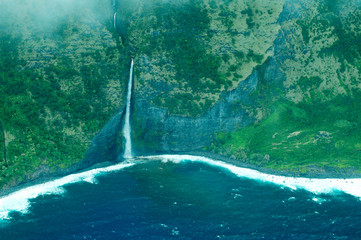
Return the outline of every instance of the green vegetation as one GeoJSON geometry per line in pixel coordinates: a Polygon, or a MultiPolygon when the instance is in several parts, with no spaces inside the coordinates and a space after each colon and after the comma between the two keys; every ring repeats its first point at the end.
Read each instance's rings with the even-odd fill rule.
{"type": "Polygon", "coordinates": [[[298,28],[291,30],[297,32],[287,44],[293,53],[291,58],[282,63],[283,70],[287,78],[282,89],[276,90],[278,86],[270,86],[263,80],[264,74],[264,69],[258,69],[260,79],[257,91],[253,94],[258,98],[258,102],[268,114],[255,124],[230,133],[218,132],[215,142],[208,149],[252,164],[278,170],[286,170],[300,173],[311,172],[314,168],[351,169],[361,171],[361,138],[360,133],[361,111],[361,91],[359,86],[360,78],[360,42],[361,31],[360,27],[361,8],[347,1],[326,0],[319,2],[313,2],[308,5],[309,9],[305,10],[303,17],[293,20],[283,26],[284,31],[289,31],[288,24],[298,28]]]}
{"type": "MultiPolygon", "coordinates": [[[[357,133],[360,129],[359,122],[358,104],[360,83],[360,23],[361,15],[360,7],[353,2],[340,0],[308,1],[297,19],[284,17],[281,26],[271,24],[270,19],[276,22],[283,5],[282,1],[272,8],[267,1],[248,1],[244,2],[232,0],[224,2],[213,0],[185,3],[187,4],[154,1],[139,11],[141,12],[129,26],[130,37],[137,47],[146,67],[139,66],[136,75],[139,80],[137,90],[145,99],[149,98],[154,105],[166,108],[170,113],[186,116],[199,116],[211,107],[218,98],[221,92],[233,89],[238,83],[250,75],[254,69],[258,72],[258,89],[253,93],[250,105],[245,106],[237,102],[232,104],[232,110],[247,109],[258,123],[231,133],[219,132],[210,150],[258,165],[276,169],[305,172],[315,167],[353,168],[360,169],[359,138],[357,133]],[[275,43],[280,45],[277,49],[283,51],[274,58],[286,78],[282,84],[279,79],[271,79],[272,70],[265,69],[262,64],[267,65],[267,57],[273,55],[272,48],[274,38],[278,33],[284,37],[275,43]]],[[[148,131],[155,143],[165,133],[148,131]]],[[[147,130],[138,134],[140,138],[147,134],[147,130]]]]}
{"type": "Polygon", "coordinates": [[[2,144],[0,149],[3,153],[2,164],[5,164],[3,165],[8,166],[7,156],[6,151],[6,142],[5,133],[2,122],[1,121],[0,119],[0,126],[1,142],[2,144]]]}
{"type": "Polygon", "coordinates": [[[326,46],[317,54],[322,55],[327,55],[331,54],[347,61],[347,62],[356,66],[360,69],[361,63],[360,61],[361,57],[361,47],[359,43],[361,40],[361,7],[343,0],[324,0],[320,2],[317,10],[320,14],[312,18],[308,17],[303,19],[300,19],[296,22],[301,26],[303,39],[308,44],[313,44],[310,40],[324,40],[320,36],[316,36],[312,39],[310,33],[327,32],[330,30],[332,35],[335,39],[334,43],[330,46],[326,46]],[[349,9],[353,9],[349,13],[349,9]]]}
{"type": "Polygon", "coordinates": [[[156,4],[151,6],[150,14],[155,15],[157,20],[147,24],[149,29],[156,29],[163,28],[156,36],[148,35],[143,41],[147,43],[141,50],[140,54],[144,53],[150,56],[158,52],[165,52],[167,55],[167,60],[172,62],[175,73],[172,80],[171,87],[178,89],[172,93],[170,101],[164,101],[164,96],[160,95],[152,101],[153,103],[168,108],[171,112],[181,114],[185,108],[191,116],[195,116],[205,108],[210,107],[198,102],[202,99],[195,100],[193,96],[200,92],[216,93],[223,87],[227,87],[229,83],[218,69],[221,63],[221,57],[208,52],[205,43],[208,37],[199,37],[203,34],[206,34],[209,29],[210,20],[207,11],[203,9],[196,3],[187,3],[180,6],[170,3],[165,3],[161,7],[156,4]],[[202,81],[202,79],[208,79],[208,81],[202,81]]]}
{"type": "Polygon", "coordinates": [[[133,143],[133,147],[136,149],[142,149],[151,152],[155,152],[160,151],[162,150],[160,145],[159,144],[166,133],[165,131],[152,129],[147,126],[143,126],[140,122],[135,119],[134,119],[132,123],[132,129],[133,139],[137,139],[133,143]]]}
{"type": "Polygon", "coordinates": [[[16,25],[15,29],[2,28],[0,36],[0,113],[1,126],[0,139],[0,189],[5,185],[13,185],[29,178],[41,165],[48,166],[53,171],[59,168],[66,168],[83,159],[92,139],[112,116],[116,113],[121,105],[127,79],[129,58],[126,51],[105,27],[108,23],[101,24],[103,16],[93,16],[93,25],[91,31],[83,18],[70,17],[55,27],[53,32],[51,28],[41,32],[31,21],[16,25]],[[28,38],[27,33],[36,34],[35,38],[28,38]],[[122,51],[123,58],[119,57],[122,51]]]}
{"type": "MultiPolygon", "coordinates": [[[[361,37],[361,7],[353,1],[337,0],[308,1],[296,18],[285,18],[278,22],[285,1],[275,0],[254,0],[250,1],[228,0],[176,1],[151,0],[147,1],[122,1],[118,2],[119,15],[117,24],[124,40],[124,46],[112,26],[112,10],[85,8],[83,15],[67,16],[53,23],[49,29],[32,24],[26,11],[20,22],[10,17],[0,24],[0,187],[13,184],[31,176],[41,164],[53,169],[68,167],[83,158],[91,140],[122,104],[128,72],[130,54],[136,59],[135,78],[135,90],[138,96],[156,106],[167,109],[170,114],[192,117],[201,116],[219,99],[222,93],[233,89],[253,72],[257,70],[258,82],[257,88],[251,95],[249,104],[238,102],[231,104],[234,111],[247,110],[257,123],[230,133],[220,131],[209,150],[236,158],[257,165],[277,169],[304,172],[315,166],[325,167],[361,169],[360,105],[361,37]],[[286,76],[283,83],[273,69],[267,69],[269,57],[275,55],[275,66],[286,76]]],[[[134,116],[133,129],[141,149],[160,150],[159,141],[168,133],[145,128],[134,116]]]]}
{"type": "Polygon", "coordinates": [[[269,26],[277,27],[276,20],[282,9],[283,1],[276,1],[266,2],[259,0],[247,3],[236,0],[173,1],[152,0],[130,6],[126,4],[123,11],[127,19],[134,19],[128,23],[126,41],[137,50],[137,55],[140,61],[135,72],[137,92],[156,106],[167,108],[171,114],[194,117],[199,116],[205,112],[216,102],[223,91],[232,90],[251,73],[254,67],[263,63],[270,53],[266,53],[276,36],[277,32],[269,26]],[[272,8],[272,13],[264,17],[265,13],[268,8],[272,8]],[[251,29],[248,25],[250,20],[253,25],[251,29]]]}
{"type": "Polygon", "coordinates": [[[361,169],[361,135],[359,134],[361,130],[361,104],[359,100],[361,97],[361,91],[355,91],[352,97],[341,96],[336,98],[331,101],[321,102],[316,100],[311,103],[304,103],[294,104],[290,102],[281,101],[274,105],[273,113],[264,120],[254,125],[243,128],[233,133],[218,133],[216,140],[209,149],[216,152],[237,158],[249,163],[274,169],[281,170],[295,171],[303,173],[315,166],[322,167],[332,167],[338,169],[348,168],[361,169]]]}
{"type": "Polygon", "coordinates": [[[255,23],[253,19],[254,14],[252,9],[249,7],[245,10],[241,11],[242,14],[247,14],[248,16],[247,20],[246,18],[246,23],[249,29],[252,29],[255,25],[255,23]]]}

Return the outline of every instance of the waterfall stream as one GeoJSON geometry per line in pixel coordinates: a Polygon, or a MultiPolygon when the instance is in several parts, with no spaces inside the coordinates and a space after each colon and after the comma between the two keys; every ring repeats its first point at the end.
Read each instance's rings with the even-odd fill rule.
{"type": "Polygon", "coordinates": [[[125,149],[123,157],[127,159],[131,158],[133,157],[132,152],[131,135],[130,116],[131,96],[132,91],[133,71],[133,58],[131,62],[131,63],[129,79],[128,85],[127,98],[126,108],[125,119],[123,130],[123,135],[125,139],[125,149]]]}
{"type": "Polygon", "coordinates": [[[116,31],[116,20],[117,14],[115,11],[113,19],[114,18],[113,20],[114,24],[114,28],[116,31]]]}

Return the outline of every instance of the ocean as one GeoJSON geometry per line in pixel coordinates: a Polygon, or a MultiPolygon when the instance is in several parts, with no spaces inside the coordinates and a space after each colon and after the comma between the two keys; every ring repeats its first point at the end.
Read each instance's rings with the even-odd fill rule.
{"type": "Polygon", "coordinates": [[[0,198],[0,240],[99,239],[361,239],[361,179],[346,180],[331,179],[319,180],[284,178],[268,175],[200,157],[184,156],[159,156],[139,159],[109,167],[72,175],[47,183],[24,189],[11,195],[0,198]]]}

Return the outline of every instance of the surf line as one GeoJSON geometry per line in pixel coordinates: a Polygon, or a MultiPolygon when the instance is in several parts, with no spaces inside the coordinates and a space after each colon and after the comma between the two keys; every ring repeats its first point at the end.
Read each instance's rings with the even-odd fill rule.
{"type": "Polygon", "coordinates": [[[295,190],[299,189],[303,189],[316,194],[328,194],[340,191],[352,195],[361,199],[361,178],[353,178],[349,179],[339,178],[314,178],[292,177],[281,176],[263,173],[256,170],[240,167],[221,161],[215,160],[205,157],[190,155],[157,155],[155,156],[150,156],[138,157],[138,159],[147,159],[160,160],[164,162],[170,161],[175,163],[186,162],[197,162],[224,169],[238,176],[258,181],[276,184],[285,187],[295,190]]]}
{"type": "Polygon", "coordinates": [[[237,176],[267,183],[271,183],[290,188],[294,190],[303,189],[316,194],[328,194],[336,192],[343,192],[358,197],[361,201],[361,178],[346,179],[332,178],[326,178],[322,179],[314,178],[290,177],[273,175],[260,172],[256,170],[240,167],[221,161],[211,159],[206,157],[190,155],[156,155],[152,156],[140,156],[134,159],[129,159],[121,163],[103,168],[99,168],[79,173],[69,175],[55,180],[25,188],[0,198],[0,220],[5,220],[10,219],[9,214],[12,211],[17,211],[22,213],[26,213],[30,204],[29,200],[42,195],[59,194],[63,194],[65,190],[62,187],[67,184],[79,182],[97,183],[95,177],[103,173],[114,172],[134,165],[145,163],[150,160],[155,160],[165,162],[181,163],[194,162],[201,163],[220,168],[229,171],[237,176]]]}
{"type": "Polygon", "coordinates": [[[24,188],[5,196],[0,198],[0,220],[6,220],[10,219],[9,213],[13,211],[17,211],[22,213],[26,213],[30,205],[29,199],[30,200],[42,195],[48,195],[52,194],[59,195],[63,194],[65,191],[63,187],[64,185],[79,182],[83,182],[96,183],[95,177],[99,175],[120,170],[135,165],[136,163],[128,161],[106,167],[94,169],[88,171],[72,174],[58,179],[24,188]]]}

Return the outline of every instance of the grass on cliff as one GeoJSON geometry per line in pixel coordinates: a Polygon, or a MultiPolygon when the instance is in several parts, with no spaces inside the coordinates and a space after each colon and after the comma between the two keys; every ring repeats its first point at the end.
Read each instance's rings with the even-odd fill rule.
{"type": "Polygon", "coordinates": [[[315,41],[329,37],[334,40],[333,44],[330,46],[323,47],[320,52],[317,52],[318,55],[332,55],[338,58],[339,57],[344,69],[345,61],[355,66],[360,70],[361,68],[361,45],[359,44],[361,40],[361,30],[360,26],[361,22],[361,6],[352,1],[338,0],[323,0],[319,2],[317,10],[319,14],[312,18],[307,17],[299,19],[297,22],[302,31],[301,31],[303,39],[306,44],[313,44],[310,40],[311,35],[315,35],[315,41]],[[316,35],[322,33],[326,35],[320,36],[316,35]],[[347,11],[348,9],[352,9],[352,11],[347,11]]]}
{"type": "MultiPolygon", "coordinates": [[[[87,118],[92,119],[87,112],[87,108],[75,109],[69,105],[76,96],[69,96],[60,91],[60,87],[56,79],[51,77],[47,78],[40,75],[37,71],[31,70],[20,70],[24,62],[18,57],[16,39],[9,36],[2,36],[0,39],[0,67],[1,71],[0,76],[0,117],[4,125],[7,157],[7,164],[1,156],[0,167],[0,186],[11,181],[21,181],[31,172],[37,167],[42,164],[53,166],[67,167],[77,159],[81,159],[83,154],[86,150],[86,146],[77,142],[74,138],[64,136],[62,132],[62,125],[66,122],[67,127],[71,127],[79,122],[84,116],[80,117],[84,112],[87,118]],[[49,123],[46,118],[48,114],[53,115],[54,123],[49,123]],[[70,118],[71,115],[75,115],[75,118],[70,118]],[[74,143],[78,147],[72,147],[74,143]]],[[[55,75],[60,74],[68,74],[67,71],[57,72],[50,69],[49,74],[55,75]]],[[[80,104],[84,103],[85,98],[78,98],[80,104]]],[[[2,144],[0,148],[2,154],[4,150],[2,144]]]]}
{"type": "Polygon", "coordinates": [[[215,152],[246,161],[252,164],[280,170],[303,172],[310,171],[313,167],[341,169],[355,168],[360,172],[361,166],[361,109],[359,84],[360,80],[357,69],[361,69],[360,58],[361,54],[360,41],[360,21],[361,8],[357,5],[352,12],[345,14],[345,9],[350,8],[355,4],[347,1],[324,0],[315,5],[321,7],[316,10],[319,14],[312,18],[305,14],[306,18],[299,18],[297,21],[303,41],[311,50],[320,46],[320,50],[315,50],[309,55],[303,53],[295,54],[303,58],[295,60],[296,68],[288,62],[285,71],[288,83],[298,76],[292,87],[284,85],[281,91],[295,91],[300,97],[294,102],[302,101],[297,104],[283,100],[284,92],[273,94],[269,91],[276,86],[267,86],[260,75],[256,95],[264,109],[272,109],[272,114],[257,124],[229,133],[221,132],[217,134],[216,139],[209,149],[215,152]],[[330,56],[334,57],[340,66],[330,67],[325,59],[330,56]],[[326,35],[330,38],[330,44],[320,42],[326,35]],[[313,56],[322,64],[321,69],[315,64],[313,56]],[[268,97],[262,100],[261,91],[268,97]]]}
{"type": "Polygon", "coordinates": [[[246,127],[232,133],[219,133],[210,149],[216,152],[243,160],[249,163],[278,170],[283,170],[294,171],[303,173],[310,170],[314,166],[325,168],[329,167],[337,169],[352,168],[359,170],[361,169],[361,127],[360,123],[361,117],[361,105],[358,101],[360,94],[352,98],[342,97],[331,102],[309,104],[305,103],[296,105],[288,102],[283,102],[275,106],[274,112],[266,119],[254,125],[246,127]]]}
{"type": "Polygon", "coordinates": [[[208,52],[206,44],[208,40],[207,33],[209,30],[210,19],[206,10],[201,8],[197,3],[191,3],[180,5],[167,3],[159,7],[153,7],[152,13],[157,19],[148,27],[151,29],[159,29],[156,35],[146,37],[146,41],[147,45],[140,45],[141,52],[150,56],[154,53],[163,52],[174,66],[175,74],[171,87],[180,90],[170,93],[159,95],[153,100],[153,104],[168,108],[170,112],[183,115],[185,111],[192,116],[196,116],[204,109],[208,109],[212,103],[200,98],[200,93],[204,92],[208,94],[212,94],[218,92],[222,87],[230,85],[226,78],[218,69],[221,62],[221,57],[208,52]]]}
{"type": "MultiPolygon", "coordinates": [[[[0,144],[0,189],[6,184],[18,183],[28,178],[40,165],[44,165],[53,170],[60,168],[66,168],[83,159],[92,139],[118,109],[120,104],[116,99],[121,97],[123,90],[121,80],[127,78],[118,73],[119,68],[115,67],[108,62],[113,61],[116,66],[120,65],[119,60],[126,66],[130,58],[117,59],[117,47],[99,46],[106,54],[101,54],[98,49],[90,49],[78,55],[63,54],[69,50],[63,48],[56,34],[48,36],[47,42],[38,44],[59,44],[49,53],[51,57],[44,65],[43,61],[47,56],[39,55],[30,58],[22,51],[26,45],[20,36],[5,33],[0,36],[0,119],[5,129],[6,153],[7,163],[3,158],[3,144],[0,144]],[[108,82],[119,81],[114,87],[108,82]],[[111,91],[116,91],[115,96],[108,96],[111,91]],[[32,61],[39,65],[33,66],[32,61]]],[[[128,68],[119,69],[128,74],[128,68]]]]}
{"type": "Polygon", "coordinates": [[[253,68],[265,61],[269,53],[268,49],[272,46],[272,39],[276,39],[278,26],[276,22],[283,5],[282,1],[273,1],[269,3],[261,0],[241,2],[234,0],[220,1],[171,1],[149,0],[138,8],[128,10],[126,5],[122,9],[129,19],[134,19],[129,24],[127,40],[138,50],[137,54],[144,63],[135,70],[137,85],[146,99],[148,95],[152,104],[168,109],[171,114],[194,117],[204,114],[219,99],[221,92],[229,90],[234,88],[251,73],[253,68]]]}

